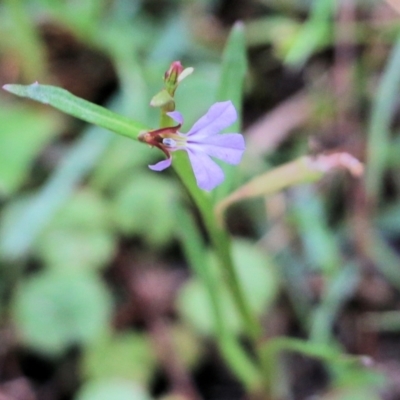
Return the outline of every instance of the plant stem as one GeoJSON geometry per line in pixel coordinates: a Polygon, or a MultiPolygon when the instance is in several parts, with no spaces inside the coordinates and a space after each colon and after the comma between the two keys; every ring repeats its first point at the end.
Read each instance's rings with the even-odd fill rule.
{"type": "MultiPolygon", "coordinates": [[[[226,232],[218,226],[213,210],[213,205],[211,197],[197,187],[187,155],[183,152],[175,152],[173,164],[174,168],[199,210],[205,226],[219,260],[222,272],[233,300],[241,319],[243,330],[251,340],[254,350],[257,351],[257,345],[261,332],[260,325],[252,312],[240,285],[231,256],[230,240],[226,232]]],[[[212,305],[217,334],[217,338],[222,355],[227,361],[229,365],[250,393],[260,392],[263,380],[259,365],[255,363],[239,343],[234,334],[225,323],[223,312],[218,295],[218,288],[213,279],[212,272],[207,270],[205,265],[199,275],[206,287],[212,305]]],[[[161,119],[161,126],[167,126],[169,122],[165,115],[161,119]]]]}
{"type": "Polygon", "coordinates": [[[179,152],[174,154],[174,163],[175,169],[187,189],[200,212],[204,223],[222,267],[222,271],[225,279],[241,318],[244,330],[255,344],[261,334],[261,329],[257,320],[253,314],[241,287],[235,270],[231,256],[231,250],[229,237],[223,228],[219,227],[213,212],[213,206],[211,202],[211,198],[198,188],[192,177],[183,171],[190,169],[189,163],[185,154],[179,152]]]}

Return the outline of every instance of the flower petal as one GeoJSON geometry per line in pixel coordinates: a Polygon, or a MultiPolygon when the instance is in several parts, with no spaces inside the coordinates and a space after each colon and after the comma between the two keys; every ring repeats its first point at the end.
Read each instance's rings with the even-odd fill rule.
{"type": "Polygon", "coordinates": [[[230,164],[238,164],[241,160],[245,147],[245,142],[243,136],[237,133],[233,133],[231,134],[225,134],[209,136],[204,138],[199,142],[190,140],[187,144],[187,147],[197,151],[201,150],[208,155],[219,159],[230,164]]]}
{"type": "Polygon", "coordinates": [[[161,171],[171,166],[172,160],[172,158],[170,157],[157,163],[153,165],[152,165],[147,166],[152,170],[157,171],[161,171]]]}
{"type": "Polygon", "coordinates": [[[187,149],[188,156],[196,179],[197,184],[202,190],[210,191],[223,182],[224,178],[224,174],[222,170],[214,161],[210,159],[206,153],[199,151],[192,151],[191,149],[187,149]]]}
{"type": "Polygon", "coordinates": [[[212,105],[205,115],[198,120],[189,131],[186,136],[190,136],[203,137],[216,134],[230,125],[237,120],[237,114],[234,106],[230,100],[225,102],[219,102],[212,105]]]}
{"type": "Polygon", "coordinates": [[[166,114],[175,121],[181,126],[183,123],[183,117],[181,113],[177,111],[167,112],[166,114]]]}

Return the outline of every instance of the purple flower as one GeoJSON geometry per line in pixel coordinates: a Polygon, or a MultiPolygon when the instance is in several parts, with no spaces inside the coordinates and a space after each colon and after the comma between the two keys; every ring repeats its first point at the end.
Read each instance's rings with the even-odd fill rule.
{"type": "Polygon", "coordinates": [[[245,144],[243,136],[238,133],[219,134],[219,132],[233,123],[237,118],[237,113],[231,101],[215,103],[211,106],[207,113],[196,122],[186,135],[178,131],[183,123],[183,117],[178,111],[168,112],[169,116],[179,124],[173,127],[159,129],[154,131],[146,132],[140,135],[139,140],[143,141],[153,146],[160,148],[167,156],[166,160],[161,161],[154,165],[150,165],[149,168],[156,171],[161,171],[169,167],[172,162],[172,157],[171,152],[179,150],[184,150],[188,153],[189,159],[199,188],[209,191],[213,189],[224,181],[224,174],[222,170],[210,157],[214,157],[230,164],[239,164],[245,149],[245,144]]]}

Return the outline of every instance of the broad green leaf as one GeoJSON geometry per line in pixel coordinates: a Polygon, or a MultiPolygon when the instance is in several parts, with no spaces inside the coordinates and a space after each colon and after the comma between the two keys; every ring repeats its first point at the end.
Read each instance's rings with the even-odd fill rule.
{"type": "Polygon", "coordinates": [[[156,365],[156,360],[154,351],[148,337],[142,334],[134,333],[126,333],[104,338],[90,346],[89,345],[83,355],[82,366],[83,373],[86,378],[93,379],[119,378],[137,382],[147,386],[153,376],[156,365]]]}
{"type": "Polygon", "coordinates": [[[54,217],[49,225],[40,236],[34,247],[35,254],[50,268],[55,268],[61,270],[82,269],[94,269],[105,266],[114,256],[116,244],[116,238],[111,229],[111,220],[107,202],[94,192],[82,191],[74,195],[71,199],[54,217]]]}
{"type": "Polygon", "coordinates": [[[43,262],[48,268],[63,270],[68,269],[98,269],[107,266],[115,255],[116,243],[114,234],[106,230],[81,230],[72,224],[75,221],[71,221],[71,227],[63,228],[58,228],[55,223],[39,240],[35,253],[43,262]]]}
{"type": "Polygon", "coordinates": [[[46,85],[42,85],[35,83],[27,86],[10,84],[4,85],[3,89],[18,96],[32,99],[44,104],[48,104],[68,114],[85,121],[99,126],[114,132],[133,139],[137,139],[138,134],[143,130],[147,130],[145,126],[121,115],[115,113],[105,108],[75,96],[66,90],[57,87],[46,85]]]}
{"type": "Polygon", "coordinates": [[[71,346],[77,344],[89,344],[96,340],[108,330],[111,307],[109,294],[104,285],[96,276],[87,273],[43,272],[25,279],[19,286],[14,297],[12,307],[12,318],[18,332],[18,336],[23,344],[34,350],[49,356],[59,356],[71,346]]]}
{"type": "MultiPolygon", "coordinates": [[[[198,332],[203,335],[216,335],[213,313],[207,289],[202,282],[197,279],[192,279],[183,286],[179,295],[178,306],[181,314],[186,321],[198,332]]],[[[221,308],[225,326],[231,331],[236,333],[240,331],[240,320],[230,299],[229,293],[225,287],[220,287],[217,296],[220,307],[221,308]]]]}
{"type": "Polygon", "coordinates": [[[113,219],[116,225],[124,234],[133,235],[139,235],[149,243],[155,245],[164,245],[171,241],[172,237],[171,233],[176,222],[172,210],[176,204],[179,192],[177,186],[165,176],[160,176],[153,172],[146,172],[130,177],[126,180],[121,181],[112,199],[111,210],[113,219]]]}
{"type": "Polygon", "coordinates": [[[18,108],[2,107],[0,110],[0,123],[1,127],[0,138],[0,196],[9,195],[19,188],[24,182],[36,157],[43,148],[56,133],[58,129],[59,121],[55,114],[43,113],[36,110],[25,108],[18,108]]]}
{"type": "Polygon", "coordinates": [[[150,395],[146,392],[144,388],[136,383],[129,380],[117,379],[111,379],[96,380],[85,383],[74,398],[74,400],[147,400],[151,400],[150,395]]]}

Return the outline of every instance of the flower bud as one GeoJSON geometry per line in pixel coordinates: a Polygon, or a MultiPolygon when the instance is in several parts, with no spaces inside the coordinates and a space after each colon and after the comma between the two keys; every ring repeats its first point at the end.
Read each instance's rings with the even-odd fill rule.
{"type": "Polygon", "coordinates": [[[170,68],[165,72],[164,78],[165,88],[170,95],[173,96],[180,82],[193,72],[193,68],[186,68],[184,69],[180,61],[175,61],[171,63],[170,68]]]}

